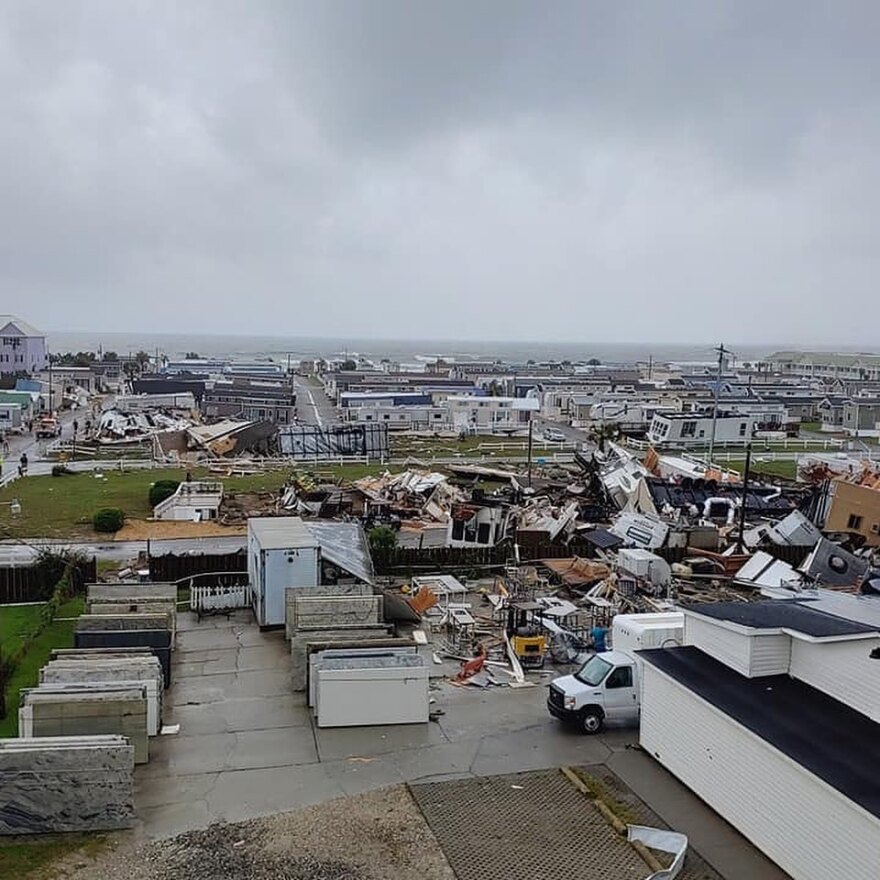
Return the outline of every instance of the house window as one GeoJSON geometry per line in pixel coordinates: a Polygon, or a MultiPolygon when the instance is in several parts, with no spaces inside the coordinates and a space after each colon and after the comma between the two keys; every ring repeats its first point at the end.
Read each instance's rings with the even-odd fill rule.
{"type": "Polygon", "coordinates": [[[859,515],[854,514],[850,514],[848,518],[847,525],[848,529],[858,530],[861,528],[863,517],[859,515]]]}
{"type": "Polygon", "coordinates": [[[739,436],[741,437],[745,437],[747,428],[747,423],[743,422],[741,422],[739,428],[739,436]]]}
{"type": "Polygon", "coordinates": [[[686,421],[682,423],[681,437],[694,437],[696,432],[696,421],[686,421]]]}

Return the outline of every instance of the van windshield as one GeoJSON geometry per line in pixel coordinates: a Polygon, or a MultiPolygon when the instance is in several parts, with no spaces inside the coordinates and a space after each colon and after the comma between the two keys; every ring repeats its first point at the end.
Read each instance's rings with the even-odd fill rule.
{"type": "Polygon", "coordinates": [[[593,655],[581,668],[575,675],[576,679],[590,686],[596,686],[601,683],[608,673],[612,668],[612,664],[600,658],[600,655],[593,655]]]}

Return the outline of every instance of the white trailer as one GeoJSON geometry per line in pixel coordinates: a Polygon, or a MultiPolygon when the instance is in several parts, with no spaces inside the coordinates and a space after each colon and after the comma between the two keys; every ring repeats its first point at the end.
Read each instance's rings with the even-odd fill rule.
{"type": "Polygon", "coordinates": [[[248,570],[256,619],[261,627],[281,626],[285,624],[285,590],[289,587],[313,587],[320,583],[321,554],[319,541],[300,517],[266,517],[248,519],[248,570]]]}

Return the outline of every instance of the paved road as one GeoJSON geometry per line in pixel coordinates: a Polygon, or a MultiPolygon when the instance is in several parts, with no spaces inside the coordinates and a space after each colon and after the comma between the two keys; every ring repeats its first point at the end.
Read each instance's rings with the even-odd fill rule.
{"type": "MultiPolygon", "coordinates": [[[[33,559],[40,548],[62,547],[80,551],[103,560],[125,562],[136,558],[140,552],[147,550],[147,541],[91,542],[73,542],[42,538],[31,538],[24,542],[0,541],[0,564],[26,563],[33,559]]],[[[151,555],[160,555],[168,553],[195,553],[222,554],[231,553],[244,548],[246,544],[246,535],[223,537],[174,539],[155,539],[148,542],[151,555]]]]}
{"type": "Polygon", "coordinates": [[[536,438],[545,426],[557,429],[565,436],[567,442],[572,443],[585,444],[585,450],[591,450],[595,448],[595,444],[590,440],[588,432],[580,428],[575,428],[564,422],[547,419],[537,415],[533,417],[534,426],[533,433],[536,438]]]}
{"type": "Polygon", "coordinates": [[[338,419],[338,412],[321,387],[314,385],[304,378],[296,375],[294,381],[297,396],[296,407],[298,420],[302,423],[321,426],[336,423],[338,419]]]}
{"type": "MultiPolygon", "coordinates": [[[[39,460],[44,457],[46,447],[50,441],[44,440],[37,440],[33,434],[18,435],[13,433],[8,433],[7,438],[9,445],[9,451],[2,454],[2,468],[0,468],[0,484],[4,483],[11,478],[17,477],[17,471],[22,453],[26,453],[29,459],[28,474],[33,475],[47,474],[51,472],[52,462],[39,460]]],[[[74,413],[67,410],[58,415],[62,425],[62,438],[72,438],[73,434],[72,423],[76,417],[82,423],[87,416],[85,410],[74,413]]]]}

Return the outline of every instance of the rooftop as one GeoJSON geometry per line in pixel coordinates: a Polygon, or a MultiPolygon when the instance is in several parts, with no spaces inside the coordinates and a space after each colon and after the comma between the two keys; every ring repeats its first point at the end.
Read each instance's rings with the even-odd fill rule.
{"type": "Polygon", "coordinates": [[[747,679],[693,646],[639,651],[641,658],[710,704],[875,816],[880,817],[880,787],[876,783],[876,768],[880,763],[880,725],[822,692],[786,675],[747,679]]]}
{"type": "Polygon", "coordinates": [[[300,517],[253,517],[248,520],[248,531],[258,540],[261,549],[268,550],[307,548],[318,547],[319,541],[300,517]]]}
{"type": "Polygon", "coordinates": [[[21,335],[28,337],[45,337],[44,333],[28,323],[20,319],[13,315],[0,315],[0,332],[6,332],[10,325],[17,329],[21,335]]]}
{"type": "Polygon", "coordinates": [[[877,627],[820,611],[810,606],[810,600],[769,599],[756,602],[725,602],[701,604],[697,606],[684,606],[688,612],[750,628],[771,630],[785,629],[816,638],[824,638],[870,634],[878,633],[877,627]]]}

